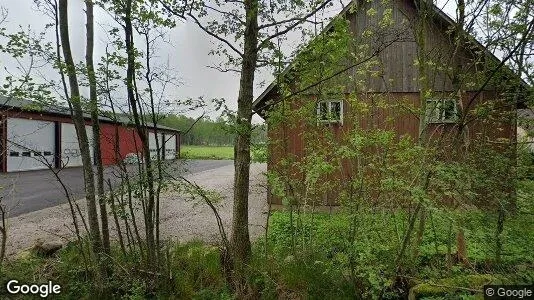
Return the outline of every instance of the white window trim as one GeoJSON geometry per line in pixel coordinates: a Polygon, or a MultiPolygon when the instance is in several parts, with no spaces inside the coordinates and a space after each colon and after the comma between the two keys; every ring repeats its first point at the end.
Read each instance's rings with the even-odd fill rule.
{"type": "Polygon", "coordinates": [[[316,109],[316,115],[317,123],[324,124],[338,124],[343,125],[344,105],[344,101],[342,100],[336,100],[332,99],[330,100],[324,100],[317,102],[316,109]],[[320,108],[321,103],[327,103],[328,112],[328,115],[332,115],[332,103],[340,103],[340,115],[339,119],[334,119],[324,120],[319,117],[321,117],[321,113],[320,108]]]}
{"type": "Polygon", "coordinates": [[[458,122],[458,105],[456,100],[451,98],[433,98],[431,99],[427,99],[426,106],[425,116],[425,120],[427,124],[452,124],[458,122]],[[441,109],[442,106],[445,101],[451,101],[454,105],[454,110],[453,114],[455,116],[451,119],[444,119],[443,113],[441,109]],[[434,108],[430,113],[429,109],[429,105],[433,105],[431,104],[435,103],[434,108]]]}

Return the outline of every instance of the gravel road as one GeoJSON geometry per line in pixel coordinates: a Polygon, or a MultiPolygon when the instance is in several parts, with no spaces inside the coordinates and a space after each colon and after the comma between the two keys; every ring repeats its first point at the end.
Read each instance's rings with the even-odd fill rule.
{"type": "MultiPolygon", "coordinates": [[[[6,173],[0,175],[0,196],[4,205],[7,209],[10,217],[12,217],[65,203],[67,203],[64,190],[53,174],[50,170],[37,170],[33,171],[6,173]]],[[[84,190],[83,171],[81,167],[64,168],[58,174],[73,199],[83,198],[85,194],[84,190]]],[[[180,166],[186,165],[187,172],[192,174],[228,165],[233,165],[233,161],[229,160],[178,160],[171,163],[169,170],[178,169],[184,169],[180,166]]],[[[113,187],[119,185],[119,180],[116,175],[118,168],[115,166],[107,166],[104,171],[105,182],[109,179],[113,187]]],[[[128,168],[130,175],[136,174],[137,165],[129,165],[128,168]]]]}
{"type": "MultiPolygon", "coordinates": [[[[198,239],[211,243],[219,242],[217,224],[212,212],[206,205],[190,199],[172,190],[162,191],[161,198],[161,234],[163,239],[183,242],[198,239]]],[[[73,239],[73,227],[68,204],[63,204],[47,208],[13,217],[8,219],[7,257],[12,256],[30,247],[39,239],[45,241],[54,241],[58,240],[67,241],[73,239]]],[[[217,191],[221,195],[223,200],[218,204],[218,209],[227,231],[229,232],[232,218],[233,174],[234,174],[233,165],[224,166],[188,175],[187,178],[206,189],[217,191]]],[[[255,239],[261,235],[265,226],[267,209],[264,172],[266,172],[266,164],[253,164],[251,168],[250,177],[249,226],[252,238],[255,239]]],[[[76,201],[84,212],[86,205],[84,200],[76,201]]],[[[113,225],[110,230],[115,237],[116,230],[113,225]]],[[[113,223],[112,218],[109,223],[113,223]]]]}

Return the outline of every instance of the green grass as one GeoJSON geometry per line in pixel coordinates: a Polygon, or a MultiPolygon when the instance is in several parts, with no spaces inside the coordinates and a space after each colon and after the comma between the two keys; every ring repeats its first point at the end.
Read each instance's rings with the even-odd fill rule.
{"type": "MultiPolygon", "coordinates": [[[[164,280],[156,287],[147,286],[145,279],[146,273],[139,272],[140,267],[138,261],[139,257],[131,254],[125,257],[119,251],[118,245],[114,244],[112,248],[112,254],[114,258],[111,271],[112,275],[105,284],[112,295],[108,299],[231,299],[221,271],[219,252],[218,248],[198,241],[192,241],[184,244],[169,244],[168,253],[170,260],[166,263],[171,280],[164,280]],[[157,290],[157,297],[148,291],[157,290]]],[[[92,277],[86,272],[83,260],[76,243],[71,242],[52,257],[42,257],[31,251],[23,258],[7,260],[0,268],[0,299],[41,299],[37,296],[33,297],[21,294],[9,295],[5,287],[8,281],[15,279],[22,283],[45,284],[50,280],[61,286],[61,294],[49,296],[49,298],[62,300],[79,299],[97,299],[94,294],[92,277]]]]}
{"type": "MultiPolygon", "coordinates": [[[[303,298],[349,298],[351,290],[373,299],[384,292],[385,298],[398,298],[404,293],[388,288],[396,284],[396,288],[408,288],[392,281],[398,272],[395,261],[408,225],[406,212],[402,210],[394,211],[379,210],[373,207],[361,207],[358,213],[354,215],[342,210],[337,213],[290,213],[286,211],[273,212],[270,217],[268,240],[268,252],[274,257],[265,268],[276,286],[282,283],[287,291],[298,291],[303,298]],[[353,241],[350,234],[350,228],[355,228],[353,241]],[[351,274],[355,275],[356,281],[349,280],[351,274]]],[[[501,236],[503,249],[500,262],[495,258],[497,213],[474,209],[462,210],[429,209],[426,220],[424,235],[417,251],[413,248],[414,238],[409,246],[403,261],[403,272],[412,279],[408,283],[420,300],[423,296],[442,297],[438,299],[458,299],[462,296],[478,297],[482,294],[453,288],[460,287],[481,291],[484,284],[528,284],[534,280],[534,253],[531,248],[534,243],[534,220],[532,216],[534,181],[522,181],[518,188],[518,213],[507,214],[501,236]],[[447,253],[450,242],[452,256],[456,253],[456,235],[460,226],[463,230],[467,247],[467,264],[455,260],[450,268],[447,264],[447,253]]]]}
{"type": "Polygon", "coordinates": [[[234,151],[232,146],[202,146],[186,145],[182,145],[181,148],[181,153],[183,158],[190,159],[211,159],[226,160],[230,160],[234,158],[234,151]]]}
{"type": "MultiPolygon", "coordinates": [[[[368,298],[375,298],[386,290],[386,298],[399,298],[402,293],[387,288],[393,285],[396,274],[395,261],[402,239],[402,234],[406,229],[406,214],[400,211],[394,212],[363,211],[357,215],[355,240],[350,240],[349,229],[354,216],[341,212],[330,215],[326,213],[294,213],[292,218],[288,212],[273,212],[270,218],[268,241],[268,251],[272,256],[260,269],[267,273],[274,286],[283,286],[285,291],[298,291],[300,298],[351,298],[351,293],[361,294],[368,298]],[[353,271],[357,280],[356,285],[349,279],[353,271]]],[[[496,263],[494,256],[495,246],[494,234],[497,221],[497,215],[478,211],[445,213],[435,211],[427,223],[417,257],[413,257],[414,249],[410,246],[405,259],[404,272],[414,279],[410,285],[423,284],[415,291],[419,295],[439,296],[453,299],[469,293],[454,289],[436,289],[433,284],[481,290],[484,284],[526,284],[534,280],[534,253],[531,248],[534,241],[534,217],[524,213],[508,216],[503,234],[503,249],[502,262],[496,263]],[[449,271],[446,263],[447,251],[447,240],[451,240],[452,254],[456,253],[456,231],[459,218],[464,229],[467,244],[468,266],[456,261],[449,271]],[[454,220],[453,231],[449,234],[450,220],[454,220]],[[425,288],[424,283],[433,288],[425,288]]],[[[260,241],[257,245],[256,253],[263,253],[264,247],[260,241]]]]}
{"type": "MultiPolygon", "coordinates": [[[[522,181],[518,187],[518,213],[507,214],[502,235],[503,252],[500,263],[495,257],[497,215],[493,212],[471,209],[462,211],[428,207],[424,234],[418,248],[414,247],[415,231],[400,265],[395,261],[408,224],[407,212],[403,210],[384,210],[369,206],[360,206],[357,214],[352,214],[342,209],[334,214],[279,211],[272,212],[269,219],[269,231],[267,237],[261,237],[254,245],[246,280],[254,299],[354,299],[356,295],[364,299],[397,299],[406,297],[410,289],[415,299],[482,299],[482,287],[487,284],[531,284],[534,280],[534,220],[532,216],[534,181],[522,181]],[[467,247],[467,263],[456,260],[456,234],[460,226],[463,230],[467,247]],[[451,266],[447,263],[449,242],[452,259],[451,266]]],[[[115,299],[235,299],[226,283],[221,267],[221,253],[218,247],[193,240],[186,244],[172,243],[167,244],[163,274],[169,274],[169,280],[163,280],[154,286],[148,281],[135,251],[125,256],[121,255],[118,245],[114,243],[112,249],[114,261],[107,286],[115,299]]],[[[27,283],[46,283],[49,279],[62,286],[62,294],[53,299],[91,299],[93,283],[85,268],[77,244],[70,243],[53,257],[43,258],[31,253],[27,257],[5,261],[0,271],[0,284],[4,286],[11,278],[27,283]]],[[[26,299],[24,295],[12,296],[0,288],[0,299],[26,299]]]]}

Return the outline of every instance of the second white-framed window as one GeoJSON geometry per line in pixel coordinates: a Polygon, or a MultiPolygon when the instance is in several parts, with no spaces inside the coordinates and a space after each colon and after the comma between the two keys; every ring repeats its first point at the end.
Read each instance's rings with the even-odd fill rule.
{"type": "Polygon", "coordinates": [[[455,99],[428,99],[426,105],[426,113],[425,115],[426,119],[426,123],[456,123],[458,120],[458,110],[457,103],[455,99]]]}
{"type": "Polygon", "coordinates": [[[320,123],[332,123],[343,124],[343,100],[325,100],[317,103],[317,121],[320,123]]]}

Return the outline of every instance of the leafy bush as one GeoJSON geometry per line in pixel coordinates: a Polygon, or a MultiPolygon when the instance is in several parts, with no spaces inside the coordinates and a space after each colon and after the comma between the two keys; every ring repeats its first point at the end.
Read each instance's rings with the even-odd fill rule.
{"type": "Polygon", "coordinates": [[[172,252],[172,264],[171,269],[173,273],[175,291],[173,294],[180,298],[214,299],[216,294],[226,292],[224,279],[221,272],[219,252],[217,247],[204,245],[202,242],[196,241],[181,245],[176,245],[172,252]]]}
{"type": "MultiPolygon", "coordinates": [[[[396,255],[401,241],[400,236],[405,229],[406,213],[389,211],[379,212],[362,211],[355,215],[339,212],[334,214],[318,213],[299,214],[286,212],[274,212],[270,218],[268,241],[268,249],[273,257],[260,268],[271,270],[268,277],[273,283],[264,286],[276,286],[304,298],[319,298],[337,294],[341,298],[355,294],[370,298],[374,298],[380,295],[394,298],[408,292],[391,290],[396,273],[393,268],[396,255]],[[349,231],[355,223],[357,227],[354,240],[351,239],[349,231]]],[[[525,214],[510,215],[506,220],[503,234],[504,250],[502,261],[497,265],[494,260],[495,246],[494,239],[497,221],[497,215],[476,210],[464,212],[432,211],[427,223],[418,254],[411,269],[406,270],[411,277],[418,278],[433,278],[437,280],[453,276],[473,276],[484,275],[481,277],[493,276],[501,282],[528,282],[534,272],[534,254],[531,250],[531,246],[534,242],[534,219],[525,214]],[[452,255],[456,252],[456,233],[459,225],[464,229],[467,245],[469,265],[456,264],[449,271],[446,262],[447,249],[450,243],[452,255]],[[517,270],[522,270],[521,276],[517,276],[517,270]]],[[[263,253],[265,249],[256,251],[263,253]]]]}
{"type": "MultiPolygon", "coordinates": [[[[124,257],[115,249],[113,268],[106,287],[111,292],[114,299],[181,298],[182,299],[231,299],[220,270],[218,249],[212,246],[208,246],[200,242],[172,245],[169,251],[171,257],[170,266],[172,281],[154,288],[146,286],[146,273],[139,266],[136,257],[124,257]]],[[[53,258],[43,258],[32,255],[23,258],[11,260],[6,263],[0,274],[0,281],[4,286],[10,279],[16,279],[23,283],[46,283],[50,280],[57,284],[61,285],[61,294],[54,297],[58,299],[89,299],[94,298],[91,280],[79,251],[78,244],[70,243],[53,258]]],[[[8,296],[3,288],[0,292],[0,299],[13,298],[13,294],[8,296]]]]}
{"type": "MultiPolygon", "coordinates": [[[[502,261],[494,261],[497,215],[476,209],[460,211],[428,210],[424,234],[418,249],[410,248],[406,256],[409,261],[402,266],[402,279],[395,263],[408,217],[405,211],[359,209],[357,213],[342,210],[335,213],[272,212],[267,241],[262,239],[255,244],[248,279],[254,298],[267,299],[291,298],[332,299],[351,299],[357,296],[371,299],[381,297],[394,299],[408,296],[409,292],[434,299],[478,296],[473,291],[443,287],[448,286],[461,287],[476,290],[490,278],[494,284],[527,284],[534,281],[534,253],[531,246],[534,242],[534,219],[531,214],[534,200],[534,181],[522,181],[517,188],[517,214],[507,214],[502,235],[503,245],[502,261]],[[447,263],[448,247],[453,257],[456,251],[456,234],[459,227],[464,231],[467,248],[467,262],[455,261],[451,268],[447,263]]],[[[140,266],[135,252],[124,258],[116,244],[113,249],[113,268],[107,286],[115,299],[175,299],[233,299],[222,274],[218,248],[196,241],[183,244],[167,244],[167,266],[162,273],[170,275],[158,287],[147,286],[146,275],[140,266]]],[[[0,274],[0,283],[4,285],[10,278],[29,283],[46,283],[49,279],[63,287],[58,299],[88,299],[92,297],[92,283],[77,243],[70,243],[54,257],[44,258],[31,254],[6,262],[0,274]]],[[[0,298],[14,298],[2,289],[0,298]]]]}

